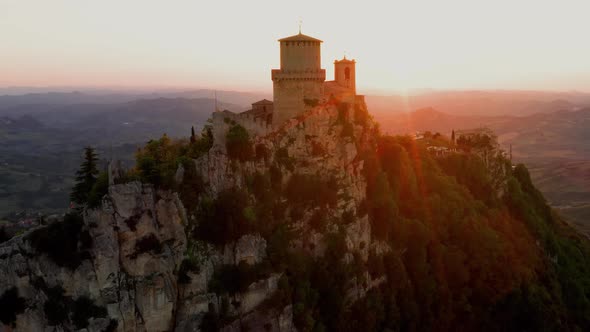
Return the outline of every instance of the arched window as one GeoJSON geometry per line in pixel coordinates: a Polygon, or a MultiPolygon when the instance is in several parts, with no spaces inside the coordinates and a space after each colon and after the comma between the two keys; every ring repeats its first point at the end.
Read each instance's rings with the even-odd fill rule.
{"type": "Polygon", "coordinates": [[[350,79],[350,69],[351,68],[347,67],[345,69],[345,79],[348,79],[346,80],[350,79]]]}

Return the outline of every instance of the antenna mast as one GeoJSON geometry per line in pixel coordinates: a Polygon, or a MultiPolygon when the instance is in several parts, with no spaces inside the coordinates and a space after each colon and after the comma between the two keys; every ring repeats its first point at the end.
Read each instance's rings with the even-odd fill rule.
{"type": "Polygon", "coordinates": [[[218,111],[217,98],[217,92],[218,91],[214,90],[214,98],[215,102],[214,107],[214,111],[218,111]]]}

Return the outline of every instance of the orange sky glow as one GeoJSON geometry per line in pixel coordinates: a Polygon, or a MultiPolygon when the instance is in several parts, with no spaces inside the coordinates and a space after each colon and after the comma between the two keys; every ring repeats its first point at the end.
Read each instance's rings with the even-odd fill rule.
{"type": "Polygon", "coordinates": [[[276,39],[297,33],[299,19],[303,21],[303,33],[323,40],[322,63],[330,80],[333,76],[332,61],[344,55],[357,60],[357,84],[360,92],[389,92],[423,88],[446,89],[506,89],[590,91],[590,1],[501,0],[491,1],[456,0],[436,1],[182,1],[136,1],[0,0],[0,86],[57,86],[149,88],[207,88],[261,91],[271,91],[270,69],[279,67],[279,46],[276,39]]]}

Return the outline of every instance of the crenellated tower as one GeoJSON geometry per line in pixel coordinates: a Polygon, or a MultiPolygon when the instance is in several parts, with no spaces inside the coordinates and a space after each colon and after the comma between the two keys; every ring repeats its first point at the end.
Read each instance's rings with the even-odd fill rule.
{"type": "Polygon", "coordinates": [[[279,125],[285,121],[304,112],[306,105],[322,99],[324,94],[323,86],[326,76],[325,69],[321,69],[321,40],[300,33],[296,35],[280,39],[280,69],[274,69],[270,72],[273,83],[273,101],[274,105],[273,118],[273,126],[279,125]]]}

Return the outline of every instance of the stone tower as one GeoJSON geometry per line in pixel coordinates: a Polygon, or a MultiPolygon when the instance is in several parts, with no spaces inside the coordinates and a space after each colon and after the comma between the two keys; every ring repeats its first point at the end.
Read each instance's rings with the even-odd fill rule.
{"type": "Polygon", "coordinates": [[[355,71],[355,60],[348,60],[345,55],[342,60],[336,60],[334,63],[335,78],[335,82],[341,87],[349,89],[354,96],[356,94],[355,71]]]}
{"type": "Polygon", "coordinates": [[[321,69],[321,52],[320,50],[322,41],[300,33],[296,35],[280,39],[280,69],[272,69],[271,74],[273,85],[273,100],[274,104],[273,119],[273,126],[279,125],[285,121],[304,112],[306,105],[314,101],[320,101],[323,96],[323,86],[326,76],[325,69],[321,69]]]}

